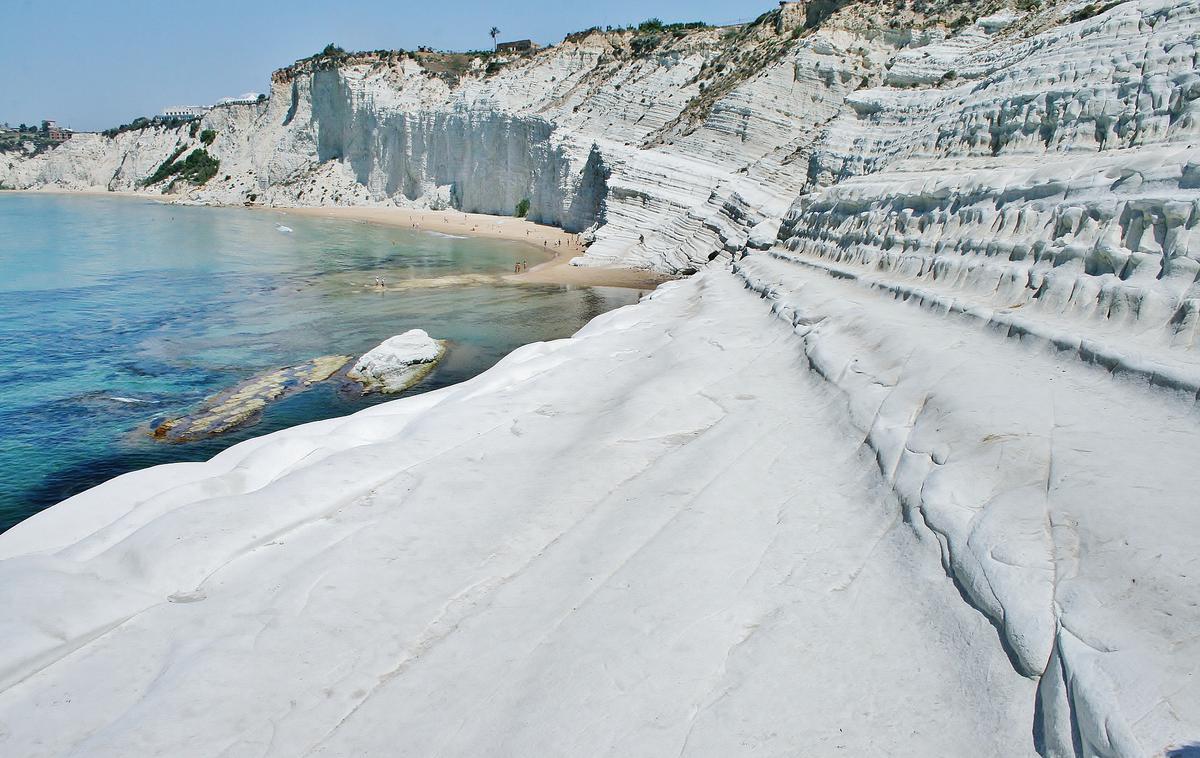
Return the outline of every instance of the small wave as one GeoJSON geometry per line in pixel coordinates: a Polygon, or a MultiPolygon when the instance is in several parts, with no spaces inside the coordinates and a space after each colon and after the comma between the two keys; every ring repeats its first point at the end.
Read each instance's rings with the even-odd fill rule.
{"type": "Polygon", "coordinates": [[[105,399],[128,404],[156,404],[160,401],[118,396],[105,396],[105,399]]]}
{"type": "Polygon", "coordinates": [[[458,235],[452,234],[429,230],[426,230],[425,233],[433,236],[451,239],[469,239],[469,236],[465,235],[458,235]]]}
{"type": "Polygon", "coordinates": [[[277,225],[276,228],[279,232],[284,233],[292,233],[293,229],[284,225],[277,225]]]}

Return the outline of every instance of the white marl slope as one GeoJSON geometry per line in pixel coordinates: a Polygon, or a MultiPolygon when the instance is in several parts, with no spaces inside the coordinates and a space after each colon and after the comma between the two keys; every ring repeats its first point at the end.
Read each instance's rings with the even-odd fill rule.
{"type": "MultiPolygon", "coordinates": [[[[877,8],[853,4],[793,39],[794,7],[728,38],[701,31],[637,58],[624,37],[597,33],[452,87],[410,61],[279,72],[269,103],[214,111],[223,175],[187,199],[236,202],[252,191],[267,202],[448,204],[500,213],[529,196],[536,216],[595,239],[584,262],[707,269],[556,344],[529,346],[467,384],[242,444],[207,463],[154,469],[120,478],[46,511],[0,537],[0,595],[9,612],[0,661],[0,745],[18,754],[385,754],[1190,756],[1200,751],[1200,558],[1200,425],[1198,65],[1200,2],[1135,0],[1071,22],[1080,5],[1046,7],[1031,15],[1001,8],[954,33],[872,24],[877,8]]],[[[129,187],[184,135],[143,132],[105,146],[89,137],[10,168],[3,181],[129,187]]]]}

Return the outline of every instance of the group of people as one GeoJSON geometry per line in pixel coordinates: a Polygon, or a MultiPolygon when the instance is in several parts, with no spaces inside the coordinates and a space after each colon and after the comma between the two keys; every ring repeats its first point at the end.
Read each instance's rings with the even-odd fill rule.
{"type": "Polygon", "coordinates": [[[384,279],[380,276],[374,276],[374,286],[379,289],[386,289],[386,283],[384,279]]]}
{"type": "Polygon", "coordinates": [[[514,273],[521,273],[528,270],[527,261],[523,260],[517,261],[514,265],[514,273]]]}

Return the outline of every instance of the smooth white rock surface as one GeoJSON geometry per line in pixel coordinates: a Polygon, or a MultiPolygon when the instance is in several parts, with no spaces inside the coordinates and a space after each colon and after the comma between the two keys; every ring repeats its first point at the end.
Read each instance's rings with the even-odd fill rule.
{"type": "Polygon", "coordinates": [[[210,755],[746,754],[999,755],[1071,755],[1076,740],[1092,755],[1150,755],[1192,739],[1200,725],[1200,610],[1193,545],[1198,528],[1195,400],[1118,375],[1033,339],[980,327],[969,317],[901,300],[856,280],[817,274],[758,252],[728,271],[718,268],[664,287],[642,303],[599,317],[573,339],[527,346],[470,382],[243,443],[206,462],[131,473],[51,508],[0,537],[0,602],[6,610],[0,664],[0,743],[10,755],[210,755]]]}
{"type": "MultiPolygon", "coordinates": [[[[277,75],[269,103],[217,108],[206,117],[226,180],[184,194],[186,201],[410,205],[506,212],[528,196],[533,218],[581,231],[592,243],[580,265],[613,263],[702,273],[590,324],[576,339],[525,347],[471,382],[244,443],[206,462],[132,473],[45,511],[0,537],[0,754],[29,755],[1008,755],[1181,757],[1200,749],[1200,563],[1194,546],[1200,531],[1200,282],[1200,1],[1132,0],[1072,23],[1080,4],[1044,3],[1033,15],[1002,9],[958,30],[884,30],[855,3],[795,39],[771,17],[732,40],[706,30],[636,58],[620,36],[595,33],[453,86],[406,60],[277,75]]],[[[37,158],[0,161],[5,185],[132,188],[189,136],[160,128],[105,138],[83,135],[37,158]]]]}

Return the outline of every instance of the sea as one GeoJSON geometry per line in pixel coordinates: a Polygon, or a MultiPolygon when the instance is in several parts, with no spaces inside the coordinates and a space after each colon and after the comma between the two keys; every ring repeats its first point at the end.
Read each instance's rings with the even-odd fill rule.
{"type": "Polygon", "coordinates": [[[500,279],[519,260],[538,261],[541,253],[526,244],[255,209],[178,206],[137,198],[0,192],[0,532],[69,496],[123,473],[161,463],[204,460],[238,441],[302,423],[345,415],[375,404],[461,382],[483,372],[519,345],[569,336],[595,316],[638,300],[636,290],[513,283],[500,279]],[[360,394],[336,378],[269,404],[257,423],[227,434],[193,442],[170,444],[154,440],[148,430],[158,421],[194,410],[205,398],[257,374],[331,354],[361,355],[388,337],[418,327],[449,344],[445,358],[427,378],[401,395],[360,394]],[[400,290],[382,291],[372,285],[376,276],[400,290]]]}

